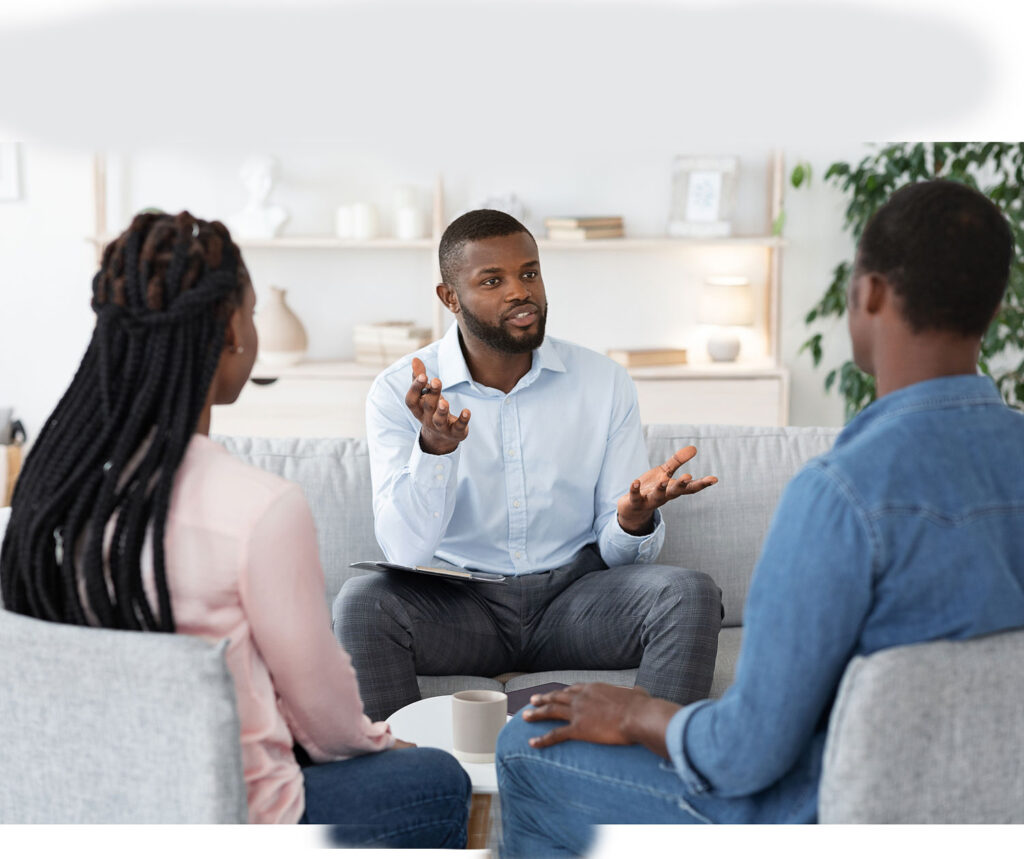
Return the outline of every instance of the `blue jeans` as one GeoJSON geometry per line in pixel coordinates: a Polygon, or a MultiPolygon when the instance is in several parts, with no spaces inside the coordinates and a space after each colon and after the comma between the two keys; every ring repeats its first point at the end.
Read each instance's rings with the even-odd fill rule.
{"type": "Polygon", "coordinates": [[[571,740],[539,751],[529,746],[527,740],[563,723],[553,722],[527,723],[518,715],[501,731],[497,748],[497,769],[501,803],[503,841],[501,852],[503,859],[582,855],[588,851],[594,836],[593,824],[605,823],[686,824],[706,822],[685,801],[682,784],[672,764],[641,746],[605,746],[571,740]]]}
{"type": "Polygon", "coordinates": [[[336,845],[352,847],[427,848],[464,848],[466,843],[470,788],[469,777],[453,756],[438,749],[412,748],[387,751],[303,768],[306,809],[299,823],[332,824],[331,836],[336,845]]]}

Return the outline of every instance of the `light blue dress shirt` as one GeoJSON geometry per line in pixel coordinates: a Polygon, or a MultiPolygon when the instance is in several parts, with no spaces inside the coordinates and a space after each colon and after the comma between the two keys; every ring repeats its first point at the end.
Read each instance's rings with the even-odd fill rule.
{"type": "Polygon", "coordinates": [[[532,367],[508,394],[473,382],[461,349],[457,325],[453,324],[444,337],[413,354],[424,362],[428,378],[439,378],[453,414],[471,410],[468,437],[450,454],[439,456],[423,453],[418,442],[420,425],[404,402],[413,379],[410,354],[376,377],[367,399],[367,425],[376,537],[388,560],[406,565],[429,564],[434,557],[464,568],[514,575],[551,570],[567,563],[585,546],[595,542],[608,567],[655,561],[664,541],[664,525],[657,511],[653,533],[639,537],[627,534],[617,525],[617,501],[649,467],[634,384],[623,368],[601,354],[549,337],[533,354],[532,367]]]}

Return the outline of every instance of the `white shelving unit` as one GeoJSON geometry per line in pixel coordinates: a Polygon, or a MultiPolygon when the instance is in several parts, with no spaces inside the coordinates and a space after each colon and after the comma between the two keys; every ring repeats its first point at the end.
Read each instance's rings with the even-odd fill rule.
{"type": "MultiPolygon", "coordinates": [[[[724,365],[702,364],[631,369],[645,422],[727,423],[753,425],[786,425],[789,411],[789,374],[780,362],[779,323],[781,256],[786,242],[779,236],[765,234],[686,239],[661,236],[627,236],[623,238],[573,241],[537,238],[542,254],[574,254],[699,252],[712,247],[763,248],[768,258],[761,335],[767,351],[762,357],[724,365]]],[[[380,368],[342,361],[312,361],[293,368],[256,368],[253,379],[275,380],[269,384],[249,383],[237,404],[214,411],[214,431],[230,434],[273,435],[364,435],[363,406],[369,386],[380,368]]],[[[420,253],[434,283],[440,279],[435,251],[446,223],[443,179],[438,175],[434,188],[430,238],[411,240],[384,238],[362,241],[343,240],[329,235],[286,236],[270,239],[238,241],[240,248],[265,253],[420,253]]],[[[103,154],[95,157],[95,233],[89,240],[95,244],[98,256],[108,239],[106,162],[103,154]]],[[[775,223],[782,209],[783,169],[781,153],[775,153],[769,170],[765,226],[775,223]]],[[[440,336],[447,322],[442,305],[436,302],[433,323],[434,336],[440,336]]]]}

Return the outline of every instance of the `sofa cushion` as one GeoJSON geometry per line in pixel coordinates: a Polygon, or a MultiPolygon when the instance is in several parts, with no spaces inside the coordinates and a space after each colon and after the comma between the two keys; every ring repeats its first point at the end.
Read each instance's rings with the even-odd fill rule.
{"type": "Polygon", "coordinates": [[[0,780],[0,823],[245,823],[248,817],[233,681],[224,661],[225,641],[215,646],[194,636],[107,630],[47,622],[0,610],[0,742],[3,776],[0,780]]]}
{"type": "Polygon", "coordinates": [[[659,561],[705,572],[722,588],[725,611],[724,626],[736,626],[742,624],[742,611],[755,562],[783,488],[804,463],[830,449],[839,430],[832,428],[773,428],[720,426],[652,425],[645,428],[651,464],[664,462],[674,451],[691,443],[697,447],[697,456],[683,468],[697,476],[716,474],[720,483],[696,495],[675,500],[662,508],[667,530],[666,539],[659,561]]]}
{"type": "Polygon", "coordinates": [[[824,823],[1024,823],[1024,629],[962,641],[939,641],[889,649],[854,659],[846,669],[830,719],[819,794],[819,819],[824,823]]]}

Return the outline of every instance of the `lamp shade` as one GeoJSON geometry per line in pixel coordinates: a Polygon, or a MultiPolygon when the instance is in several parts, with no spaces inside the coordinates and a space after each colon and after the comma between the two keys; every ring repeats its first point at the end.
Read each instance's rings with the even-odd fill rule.
{"type": "Polygon", "coordinates": [[[698,318],[701,323],[720,325],[751,325],[754,321],[753,297],[748,279],[741,276],[715,276],[706,278],[699,305],[698,318]]]}

